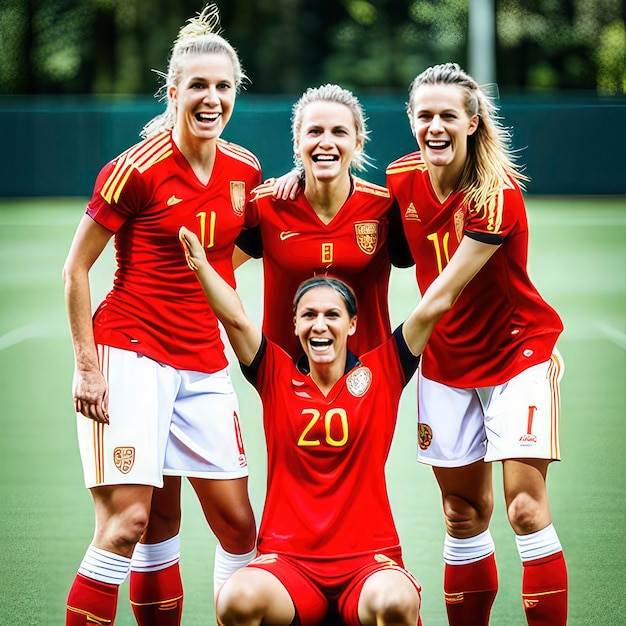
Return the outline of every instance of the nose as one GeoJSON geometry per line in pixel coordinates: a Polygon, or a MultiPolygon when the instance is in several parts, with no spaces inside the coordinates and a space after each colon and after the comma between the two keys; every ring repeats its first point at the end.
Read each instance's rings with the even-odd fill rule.
{"type": "Polygon", "coordinates": [[[315,331],[320,332],[326,329],[326,320],[324,314],[320,313],[316,317],[314,321],[313,328],[315,331]]]}
{"type": "Polygon", "coordinates": [[[212,104],[219,104],[218,92],[215,86],[209,86],[206,91],[204,98],[205,102],[212,104]]]}
{"type": "Polygon", "coordinates": [[[432,120],[430,124],[430,131],[433,132],[439,132],[443,131],[443,125],[441,117],[438,115],[434,115],[432,120]]]}
{"type": "Polygon", "coordinates": [[[334,146],[334,142],[333,137],[331,132],[325,132],[321,135],[320,140],[320,146],[325,148],[334,146]]]}

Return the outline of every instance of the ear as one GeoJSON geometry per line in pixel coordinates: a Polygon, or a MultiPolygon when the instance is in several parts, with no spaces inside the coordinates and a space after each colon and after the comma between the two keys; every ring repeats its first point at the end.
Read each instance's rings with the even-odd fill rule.
{"type": "Polygon", "coordinates": [[[294,333],[295,336],[298,336],[296,325],[296,317],[294,315],[293,319],[294,333]]]}
{"type": "Polygon", "coordinates": [[[357,322],[357,316],[355,316],[350,320],[350,325],[348,331],[348,336],[352,336],[356,332],[357,322]]]}
{"type": "Polygon", "coordinates": [[[477,115],[475,115],[470,118],[470,120],[468,128],[468,136],[473,135],[476,131],[478,127],[480,122],[480,117],[477,115]]]}

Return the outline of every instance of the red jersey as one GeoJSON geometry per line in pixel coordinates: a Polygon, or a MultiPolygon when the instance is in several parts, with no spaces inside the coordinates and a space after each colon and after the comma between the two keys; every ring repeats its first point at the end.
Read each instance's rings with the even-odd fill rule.
{"type": "Polygon", "coordinates": [[[202,184],[172,139],[171,132],[164,132],[132,147],[104,167],[97,178],[93,195],[86,211],[97,223],[114,232],[117,264],[113,287],[94,315],[95,342],[140,353],[176,368],[211,373],[227,366],[217,321],[195,276],[188,268],[178,237],[179,228],[184,225],[198,235],[206,250],[208,258],[223,278],[235,286],[232,259],[234,241],[243,226],[245,205],[249,192],[261,182],[260,164],[253,154],[239,146],[218,139],[214,168],[208,185],[202,184]]]}
{"type": "Polygon", "coordinates": [[[258,538],[258,548],[261,553],[278,553],[298,558],[336,559],[373,553],[399,546],[399,539],[393,519],[386,486],[385,467],[396,423],[399,400],[403,389],[417,368],[418,358],[411,355],[399,329],[389,339],[358,360],[350,352],[345,374],[325,397],[303,367],[298,368],[290,356],[274,343],[265,339],[251,367],[241,367],[248,380],[256,387],[262,400],[268,463],[267,493],[258,538]]]}
{"type": "Polygon", "coordinates": [[[426,166],[418,151],[392,162],[387,169],[387,185],[399,204],[408,243],[415,261],[418,285],[422,294],[442,271],[457,249],[463,236],[501,246],[465,288],[452,308],[437,324],[423,354],[422,371],[427,378],[455,387],[470,388],[502,384],[529,367],[548,360],[563,326],[558,314],[542,298],[527,274],[528,234],[527,218],[521,190],[513,180],[502,192],[492,206],[484,207],[467,206],[461,192],[454,193],[441,203],[432,187],[426,166]]]}
{"type": "Polygon", "coordinates": [[[272,196],[273,180],[268,181],[253,192],[246,216],[246,227],[259,227],[263,247],[264,295],[263,331],[271,341],[279,344],[295,358],[303,352],[294,332],[293,317],[293,298],[300,282],[315,275],[327,275],[337,277],[351,286],[356,295],[359,312],[359,322],[356,333],[349,338],[349,349],[359,355],[383,342],[391,333],[388,306],[388,287],[390,272],[388,245],[389,222],[388,213],[392,203],[389,190],[354,177],[351,194],[334,218],[327,224],[320,220],[303,193],[299,193],[295,200],[280,200],[272,196]]]}

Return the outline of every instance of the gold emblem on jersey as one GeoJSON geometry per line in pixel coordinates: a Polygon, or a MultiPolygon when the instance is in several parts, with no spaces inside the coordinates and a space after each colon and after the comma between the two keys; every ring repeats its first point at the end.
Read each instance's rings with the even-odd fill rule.
{"type": "Polygon", "coordinates": [[[433,436],[431,427],[427,424],[423,423],[418,423],[418,444],[421,450],[426,450],[430,446],[433,436]]]}
{"type": "Polygon", "coordinates": [[[333,264],[334,258],[334,244],[331,242],[327,243],[321,243],[321,261],[323,265],[333,264]]]}
{"type": "Polygon", "coordinates": [[[421,221],[421,220],[413,203],[411,202],[407,208],[404,215],[404,219],[406,220],[410,220],[421,221]]]}
{"type": "Polygon", "coordinates": [[[354,224],[356,239],[359,248],[366,254],[371,255],[376,251],[378,240],[378,221],[367,221],[365,222],[358,222],[354,224]]]}
{"type": "Polygon", "coordinates": [[[295,236],[299,236],[300,234],[299,232],[295,232],[290,230],[280,231],[279,237],[281,241],[284,241],[290,238],[295,236]]]}
{"type": "Polygon", "coordinates": [[[179,203],[183,201],[182,199],[176,197],[176,195],[172,195],[167,201],[167,206],[172,206],[179,203]]]}
{"type": "Polygon", "coordinates": [[[374,560],[378,563],[387,564],[385,565],[392,566],[397,566],[397,562],[386,555],[382,554],[375,554],[374,556],[374,560]]]}
{"type": "Polygon", "coordinates": [[[116,447],[113,452],[114,464],[121,473],[126,474],[131,470],[134,464],[135,456],[135,448],[130,446],[126,447],[116,447]]]}
{"type": "Polygon", "coordinates": [[[464,213],[463,209],[459,209],[454,215],[454,223],[455,233],[458,241],[460,241],[463,235],[465,219],[464,218],[464,213]]]}
{"type": "Polygon", "coordinates": [[[372,378],[372,374],[369,368],[362,366],[354,370],[348,377],[346,382],[348,390],[354,397],[361,397],[367,392],[371,384],[372,378]]]}
{"type": "Polygon", "coordinates": [[[246,202],[246,198],[245,183],[241,181],[230,181],[230,187],[231,203],[235,214],[239,216],[243,215],[246,202]]]}

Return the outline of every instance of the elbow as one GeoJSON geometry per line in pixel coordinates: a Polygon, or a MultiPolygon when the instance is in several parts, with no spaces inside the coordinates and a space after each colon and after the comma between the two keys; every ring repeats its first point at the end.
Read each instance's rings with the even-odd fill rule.
{"type": "Polygon", "coordinates": [[[443,295],[429,302],[423,302],[423,306],[420,315],[422,322],[427,325],[435,325],[445,314],[451,310],[454,304],[455,300],[454,300],[443,295]]]}

